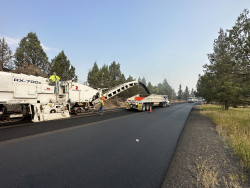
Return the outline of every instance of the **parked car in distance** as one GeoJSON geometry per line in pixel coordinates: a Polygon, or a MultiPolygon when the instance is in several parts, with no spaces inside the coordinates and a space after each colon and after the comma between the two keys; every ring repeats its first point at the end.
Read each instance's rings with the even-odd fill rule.
{"type": "Polygon", "coordinates": [[[195,103],[195,99],[196,101],[195,97],[189,97],[188,102],[189,103],[195,103]]]}

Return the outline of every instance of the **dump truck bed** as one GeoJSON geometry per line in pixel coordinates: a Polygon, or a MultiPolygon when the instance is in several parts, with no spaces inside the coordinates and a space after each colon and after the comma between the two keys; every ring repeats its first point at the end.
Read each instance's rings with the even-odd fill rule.
{"type": "Polygon", "coordinates": [[[127,108],[125,108],[129,110],[132,109],[136,109],[140,111],[145,111],[149,110],[150,106],[160,106],[165,107],[170,105],[169,101],[168,100],[168,96],[166,95],[147,94],[145,94],[138,94],[136,95],[131,97],[127,99],[127,108]]]}

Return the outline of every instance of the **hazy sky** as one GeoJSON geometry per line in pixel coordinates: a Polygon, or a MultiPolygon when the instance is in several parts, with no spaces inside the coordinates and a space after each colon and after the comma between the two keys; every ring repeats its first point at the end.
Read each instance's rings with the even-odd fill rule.
{"type": "Polygon", "coordinates": [[[104,63],[109,65],[114,61],[119,62],[121,66],[121,71],[125,74],[126,78],[130,75],[137,79],[144,76],[146,81],[156,85],[166,79],[171,86],[177,91],[180,83],[184,89],[185,86],[196,89],[196,83],[198,78],[198,74],[202,74],[202,66],[206,63],[208,63],[207,54],[212,52],[213,48],[213,41],[217,38],[220,28],[225,29],[231,29],[240,13],[245,9],[250,9],[250,0],[102,0],[39,0],[0,0],[0,38],[4,37],[14,53],[20,40],[30,32],[35,32],[40,40],[45,51],[50,59],[54,58],[59,53],[63,50],[73,66],[76,68],[76,72],[79,81],[87,81],[88,70],[93,67],[95,61],[100,68],[104,63]]]}

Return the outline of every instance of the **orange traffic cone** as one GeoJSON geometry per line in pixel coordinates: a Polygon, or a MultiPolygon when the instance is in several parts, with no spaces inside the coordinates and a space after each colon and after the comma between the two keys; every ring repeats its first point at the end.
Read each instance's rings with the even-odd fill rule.
{"type": "Polygon", "coordinates": [[[152,113],[152,106],[150,106],[150,113],[152,113]]]}

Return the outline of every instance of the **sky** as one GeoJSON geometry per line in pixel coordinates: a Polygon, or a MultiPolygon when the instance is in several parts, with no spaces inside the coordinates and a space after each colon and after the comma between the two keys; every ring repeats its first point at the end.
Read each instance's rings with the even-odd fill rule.
{"type": "Polygon", "coordinates": [[[209,62],[206,54],[213,53],[213,43],[216,38],[221,27],[224,31],[233,27],[238,16],[246,9],[250,10],[250,0],[244,0],[125,0],[13,0],[0,0],[0,38],[4,37],[12,51],[14,53],[21,39],[26,36],[30,32],[35,32],[37,35],[45,52],[50,60],[54,58],[63,50],[71,64],[75,67],[79,82],[83,82],[87,81],[88,72],[93,66],[96,61],[100,68],[105,64],[109,65],[114,61],[120,64],[121,70],[126,78],[130,75],[136,79],[145,77],[146,81],[154,85],[161,84],[165,78],[177,93],[180,83],[184,91],[186,86],[190,89],[195,89],[199,74],[203,74],[203,65],[209,62]]]}

